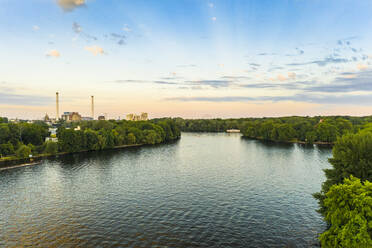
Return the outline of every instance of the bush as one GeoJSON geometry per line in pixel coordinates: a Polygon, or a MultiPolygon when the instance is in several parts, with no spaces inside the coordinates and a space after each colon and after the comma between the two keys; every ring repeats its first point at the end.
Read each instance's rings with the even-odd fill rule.
{"type": "Polygon", "coordinates": [[[324,205],[328,210],[325,217],[326,221],[330,223],[331,227],[320,236],[320,239],[322,247],[336,247],[363,248],[372,247],[372,183],[366,180],[363,185],[360,180],[352,176],[348,179],[344,179],[344,184],[333,185],[326,194],[324,201],[324,205]]]}
{"type": "Polygon", "coordinates": [[[51,141],[47,141],[45,144],[45,148],[44,152],[47,154],[50,154],[55,155],[58,151],[58,144],[55,142],[51,141]]]}
{"type": "Polygon", "coordinates": [[[352,176],[359,178],[362,182],[366,180],[372,181],[372,133],[368,132],[362,132],[355,134],[347,134],[338,139],[333,148],[333,158],[328,160],[332,164],[332,168],[324,170],[327,178],[327,180],[323,183],[321,192],[313,195],[319,200],[320,207],[319,212],[325,216],[327,210],[324,204],[325,195],[331,187],[333,185],[342,183],[345,178],[352,176]]]}
{"type": "Polygon", "coordinates": [[[17,150],[16,152],[16,156],[19,158],[28,158],[31,153],[31,149],[30,147],[25,145],[21,145],[17,150]]]}

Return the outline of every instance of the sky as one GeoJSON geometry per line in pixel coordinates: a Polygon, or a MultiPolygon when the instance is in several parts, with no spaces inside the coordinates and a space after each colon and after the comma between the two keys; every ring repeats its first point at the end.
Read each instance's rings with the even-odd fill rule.
{"type": "Polygon", "coordinates": [[[157,0],[0,0],[0,115],[12,118],[39,119],[47,113],[52,117],[56,116],[55,105],[55,92],[60,93],[60,112],[77,111],[84,116],[90,116],[90,96],[95,95],[95,115],[105,114],[111,118],[123,117],[129,113],[149,112],[149,117],[217,118],[306,115],[372,115],[372,1],[368,0],[260,0],[254,1],[214,0],[157,0]]]}

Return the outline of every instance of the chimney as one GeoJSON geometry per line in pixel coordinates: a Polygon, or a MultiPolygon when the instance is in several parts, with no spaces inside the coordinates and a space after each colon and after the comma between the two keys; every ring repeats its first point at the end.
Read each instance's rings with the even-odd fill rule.
{"type": "Polygon", "coordinates": [[[60,93],[56,92],[56,120],[59,120],[59,94],[60,93]]]}
{"type": "Polygon", "coordinates": [[[93,119],[94,121],[94,96],[91,96],[91,116],[93,119]]]}

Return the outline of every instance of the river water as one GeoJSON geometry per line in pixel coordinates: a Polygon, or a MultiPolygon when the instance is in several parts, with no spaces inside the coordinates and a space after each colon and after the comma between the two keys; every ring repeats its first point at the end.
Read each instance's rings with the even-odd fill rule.
{"type": "Polygon", "coordinates": [[[38,247],[287,247],[311,247],[317,244],[316,237],[326,226],[320,215],[316,213],[317,204],[311,194],[320,190],[321,184],[325,179],[322,169],[330,167],[327,160],[331,155],[331,150],[312,146],[273,144],[244,139],[238,134],[201,134],[183,133],[181,140],[172,144],[70,155],[46,161],[39,165],[0,171],[0,246],[13,247],[27,246],[38,247]]]}

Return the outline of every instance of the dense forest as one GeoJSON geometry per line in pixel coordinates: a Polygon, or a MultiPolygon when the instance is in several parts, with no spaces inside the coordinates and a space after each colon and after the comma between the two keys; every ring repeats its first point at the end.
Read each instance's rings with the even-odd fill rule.
{"type": "Polygon", "coordinates": [[[59,122],[56,134],[53,137],[49,131],[49,126],[45,123],[41,121],[36,121],[32,123],[23,122],[15,123],[11,123],[5,118],[0,118],[0,154],[2,158],[14,159],[17,158],[27,158],[30,154],[34,155],[47,154],[67,153],[94,150],[102,150],[120,146],[130,145],[155,144],[176,140],[180,137],[180,131],[173,120],[169,119],[165,119],[156,121],[142,121],[134,122],[122,120],[123,121],[86,121],[70,123],[59,122]],[[59,142],[49,141],[45,141],[46,137],[57,138],[59,142]]]}
{"type": "Polygon", "coordinates": [[[229,129],[239,129],[245,137],[272,141],[289,142],[320,143],[334,143],[338,137],[348,133],[355,133],[362,129],[368,128],[372,129],[372,116],[364,117],[336,116],[330,116],[324,117],[320,116],[314,117],[302,117],[295,116],[291,117],[265,118],[220,119],[186,119],[176,118],[175,120],[181,131],[190,132],[223,132],[229,129]]]}
{"type": "Polygon", "coordinates": [[[325,232],[320,235],[320,240],[323,247],[353,247],[357,248],[364,247],[372,247],[372,147],[372,128],[366,128],[355,134],[349,133],[337,139],[332,152],[334,156],[328,160],[332,167],[329,169],[325,169],[326,180],[322,186],[321,192],[314,194],[314,196],[319,202],[320,207],[318,211],[322,214],[329,227],[325,232]]]}

